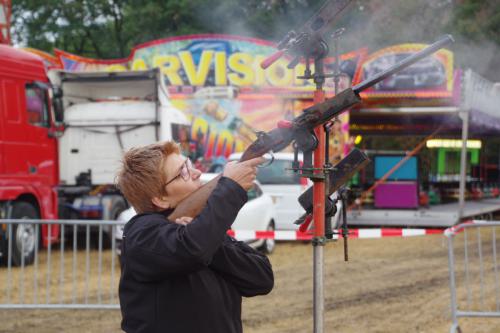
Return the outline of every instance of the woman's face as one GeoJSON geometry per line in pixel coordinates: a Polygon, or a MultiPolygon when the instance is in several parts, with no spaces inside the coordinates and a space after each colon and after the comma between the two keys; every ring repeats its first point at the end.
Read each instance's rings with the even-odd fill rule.
{"type": "Polygon", "coordinates": [[[165,174],[166,183],[165,187],[166,195],[159,198],[153,198],[153,203],[163,209],[172,208],[176,207],[179,202],[201,186],[201,171],[192,167],[189,159],[179,154],[174,153],[169,155],[166,159],[163,167],[163,171],[165,174]]]}

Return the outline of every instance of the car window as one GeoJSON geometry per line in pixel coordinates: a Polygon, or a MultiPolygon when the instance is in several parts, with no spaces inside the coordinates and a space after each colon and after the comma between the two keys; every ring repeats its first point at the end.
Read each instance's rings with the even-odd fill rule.
{"type": "Polygon", "coordinates": [[[264,167],[258,169],[257,180],[263,185],[277,184],[290,185],[295,185],[300,184],[301,179],[298,173],[297,174],[290,170],[286,170],[292,168],[292,161],[284,160],[275,160],[271,165],[264,167]]]}

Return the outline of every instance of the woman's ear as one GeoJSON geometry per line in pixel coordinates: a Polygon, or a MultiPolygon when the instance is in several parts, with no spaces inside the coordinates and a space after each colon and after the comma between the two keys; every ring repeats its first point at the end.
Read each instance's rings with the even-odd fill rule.
{"type": "Polygon", "coordinates": [[[169,197],[163,196],[161,197],[153,197],[151,200],[154,205],[162,209],[169,209],[171,206],[171,204],[168,198],[169,197]]]}

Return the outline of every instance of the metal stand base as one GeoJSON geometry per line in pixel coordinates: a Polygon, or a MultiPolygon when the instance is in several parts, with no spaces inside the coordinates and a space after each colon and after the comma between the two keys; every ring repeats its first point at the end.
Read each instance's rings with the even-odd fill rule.
{"type": "Polygon", "coordinates": [[[323,269],[324,265],[324,244],[321,242],[313,243],[313,259],[314,281],[313,291],[314,297],[314,333],[323,333],[324,329],[324,273],[323,269]]]}

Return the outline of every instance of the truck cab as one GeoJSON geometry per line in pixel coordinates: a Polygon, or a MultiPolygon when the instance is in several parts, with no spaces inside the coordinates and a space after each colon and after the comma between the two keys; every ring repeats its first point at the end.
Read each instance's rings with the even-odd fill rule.
{"type": "MultiPolygon", "coordinates": [[[[57,188],[59,181],[58,152],[57,137],[60,133],[56,120],[56,113],[51,104],[52,93],[43,60],[36,55],[5,45],[0,45],[0,218],[31,218],[56,219],[58,215],[57,188]]],[[[35,227],[31,225],[13,225],[11,231],[6,225],[2,225],[2,253],[5,253],[5,246],[8,242],[9,234],[13,242],[12,247],[13,251],[12,256],[13,264],[18,265],[21,261],[21,243],[24,239],[24,263],[33,262],[35,242],[35,227]]],[[[47,245],[47,226],[43,225],[41,233],[43,242],[47,245]]],[[[57,239],[58,227],[51,227],[52,240],[57,239]]]]}
{"type": "MultiPolygon", "coordinates": [[[[115,174],[119,167],[122,154],[129,148],[165,140],[179,140],[179,134],[190,132],[190,124],[186,116],[170,103],[161,72],[157,69],[145,71],[117,72],[86,72],[82,73],[54,70],[48,72],[41,57],[6,45],[0,45],[0,219],[86,219],[113,220],[128,207],[126,200],[114,185],[115,174]]],[[[12,261],[13,265],[28,264],[33,262],[38,233],[41,239],[43,245],[59,241],[59,227],[42,225],[41,231],[37,233],[35,225],[27,224],[2,224],[0,231],[0,257],[7,253],[7,247],[12,239],[12,261]]],[[[102,229],[108,236],[105,241],[111,238],[109,225],[102,229]]]]}

